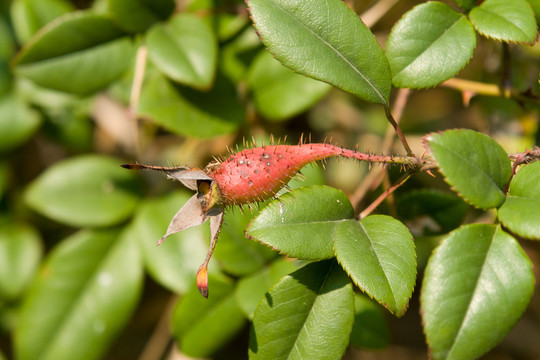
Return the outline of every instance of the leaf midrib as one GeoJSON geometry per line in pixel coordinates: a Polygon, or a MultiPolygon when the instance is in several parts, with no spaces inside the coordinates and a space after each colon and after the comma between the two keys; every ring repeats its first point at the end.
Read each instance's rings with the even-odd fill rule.
{"type": "Polygon", "coordinates": [[[344,56],[333,46],[327,41],[310,28],[300,21],[291,13],[282,7],[277,4],[273,3],[270,5],[273,5],[295,21],[299,25],[307,30],[311,33],[325,45],[329,48],[340,58],[348,65],[365,81],[381,100],[383,104],[386,104],[387,102],[385,98],[373,84],[363,74],[360,70],[353,65],[351,61],[344,56]]]}

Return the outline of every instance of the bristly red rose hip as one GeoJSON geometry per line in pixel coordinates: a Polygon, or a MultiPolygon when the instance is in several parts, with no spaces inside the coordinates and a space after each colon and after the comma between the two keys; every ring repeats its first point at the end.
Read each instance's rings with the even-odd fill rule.
{"type": "Polygon", "coordinates": [[[170,235],[203,223],[209,218],[212,238],[209,251],[205,260],[199,269],[196,282],[202,295],[208,297],[207,266],[216,243],[223,218],[224,207],[235,205],[242,205],[262,201],[274,196],[282,188],[308,163],[332,157],[352,158],[364,161],[384,163],[389,162],[400,164],[404,166],[414,166],[413,159],[406,157],[392,157],[366,154],[324,143],[310,143],[297,145],[270,145],[248,149],[232,154],[224,161],[209,164],[204,170],[184,167],[164,167],[134,164],[125,164],[121,166],[130,169],[147,169],[163,171],[171,178],[178,180],[188,188],[197,192],[178,212],[172,220],[165,235],[159,240],[158,245],[170,235]]]}

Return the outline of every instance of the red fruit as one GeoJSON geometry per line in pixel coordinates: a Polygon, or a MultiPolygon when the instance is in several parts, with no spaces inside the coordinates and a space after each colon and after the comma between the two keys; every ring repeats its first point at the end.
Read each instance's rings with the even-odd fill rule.
{"type": "Polygon", "coordinates": [[[294,146],[288,145],[271,145],[244,150],[232,155],[223,162],[216,165],[210,165],[207,169],[208,176],[214,180],[221,192],[221,202],[225,205],[245,204],[264,200],[275,195],[302,167],[311,162],[335,156],[339,156],[371,161],[377,161],[376,156],[359,153],[333,145],[320,143],[304,144],[294,146]]]}

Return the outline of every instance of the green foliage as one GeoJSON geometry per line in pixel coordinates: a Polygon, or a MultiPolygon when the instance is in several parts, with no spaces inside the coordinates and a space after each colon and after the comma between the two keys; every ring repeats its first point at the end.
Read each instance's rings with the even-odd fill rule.
{"type": "Polygon", "coordinates": [[[455,11],[448,6],[440,2],[433,1],[418,5],[408,12],[404,16],[394,27],[388,39],[386,51],[392,74],[392,82],[394,86],[399,87],[422,88],[434,86],[455,75],[466,65],[472,56],[476,43],[476,35],[472,26],[465,16],[455,11]]]}
{"type": "Polygon", "coordinates": [[[426,269],[421,294],[423,320],[425,324],[426,337],[434,359],[469,359],[478,358],[501,340],[520,317],[527,306],[534,288],[534,279],[531,263],[514,238],[495,225],[476,224],[463,227],[450,234],[437,249],[431,258],[426,269]]]}
{"type": "Polygon", "coordinates": [[[451,130],[441,134],[432,134],[427,137],[427,144],[431,154],[438,164],[440,170],[444,175],[447,182],[470,204],[483,209],[498,207],[505,201],[505,195],[503,189],[510,179],[511,173],[511,166],[510,161],[505,151],[494,140],[487,136],[470,130],[451,130]]]}
{"type": "Polygon", "coordinates": [[[387,104],[390,90],[390,73],[385,56],[372,33],[345,4],[339,1],[311,1],[309,5],[287,0],[274,1],[268,0],[248,0],[248,6],[253,20],[263,42],[274,56],[286,66],[297,72],[328,83],[368,101],[383,104],[387,104]],[[293,46],[295,51],[290,51],[293,46]]]}
{"type": "MultiPolygon", "coordinates": [[[[14,0],[0,2],[0,344],[13,344],[0,350],[0,359],[55,359],[171,358],[176,351],[190,357],[272,359],[337,359],[354,354],[348,347],[393,352],[399,327],[406,327],[413,339],[426,337],[426,353],[436,359],[475,359],[497,347],[520,319],[535,325],[534,305],[527,311],[535,286],[533,267],[538,267],[540,231],[539,64],[538,36],[539,0],[456,0],[452,3],[406,1],[383,18],[374,18],[374,12],[354,13],[367,5],[335,0],[174,1],[170,0],[14,0]],[[204,273],[197,272],[207,253],[210,236],[208,224],[185,229],[156,246],[174,216],[190,198],[195,205],[217,191],[201,173],[240,148],[271,143],[295,144],[304,133],[304,142],[330,142],[361,153],[373,167],[356,160],[318,162],[303,168],[274,198],[262,203],[200,209],[199,224],[207,215],[219,239],[208,268],[209,299],[202,298],[196,285],[204,284],[204,273]],[[194,167],[197,181],[166,172],[182,182],[171,182],[161,173],[136,174],[118,166],[126,162],[194,167]],[[387,119],[404,136],[390,143],[387,119]],[[402,315],[416,310],[419,299],[421,318],[402,315]],[[223,226],[216,226],[217,215],[224,211],[223,226]],[[187,181],[190,191],[177,188],[187,181]]],[[[538,358],[538,349],[527,349],[522,336],[508,336],[508,346],[494,350],[509,358],[506,348],[519,349],[522,358],[538,358]]],[[[400,338],[399,347],[421,348],[400,338]]]]}

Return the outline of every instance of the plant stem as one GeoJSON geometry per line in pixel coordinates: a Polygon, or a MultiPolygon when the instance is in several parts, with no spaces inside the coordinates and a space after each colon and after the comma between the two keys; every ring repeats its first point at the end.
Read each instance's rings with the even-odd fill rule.
{"type": "MultiPolygon", "coordinates": [[[[135,138],[140,139],[138,135],[139,128],[136,113],[138,106],[145,73],[147,56],[147,48],[143,45],[138,48],[136,56],[135,68],[134,73],[130,96],[129,115],[132,119],[135,124],[134,128],[137,133],[135,138]]],[[[140,155],[141,150],[140,142],[136,142],[136,154],[140,155]]]]}
{"type": "Polygon", "coordinates": [[[412,174],[408,173],[402,176],[399,180],[386,190],[374,201],[360,213],[359,218],[361,219],[367,216],[374,210],[391,194],[409,179],[412,174]]]}
{"type": "Polygon", "coordinates": [[[414,157],[416,160],[416,157],[409,146],[398,124],[393,117],[390,110],[388,106],[385,106],[385,111],[387,118],[395,130],[405,149],[409,157],[414,157]]]}

